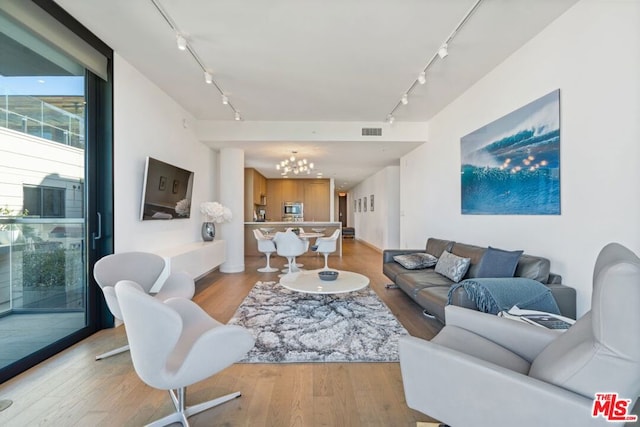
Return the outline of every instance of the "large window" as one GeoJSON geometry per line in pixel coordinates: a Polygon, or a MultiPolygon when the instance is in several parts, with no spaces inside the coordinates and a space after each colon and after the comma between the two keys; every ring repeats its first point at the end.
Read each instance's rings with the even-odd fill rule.
{"type": "MultiPolygon", "coordinates": [[[[87,57],[102,57],[58,20],[73,21],[52,1],[44,0],[0,2],[0,383],[5,380],[95,331],[102,321],[101,296],[91,281],[91,266],[102,254],[111,252],[110,241],[91,239],[102,234],[97,221],[99,209],[111,212],[111,87],[106,66],[101,74],[87,57]],[[88,55],[78,54],[83,48],[88,55]]],[[[107,64],[112,53],[101,44],[100,49],[108,53],[103,62],[107,64]]]]}

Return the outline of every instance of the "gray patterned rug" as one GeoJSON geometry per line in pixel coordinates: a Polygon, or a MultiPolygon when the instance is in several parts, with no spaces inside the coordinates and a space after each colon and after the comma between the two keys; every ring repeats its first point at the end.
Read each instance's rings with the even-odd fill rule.
{"type": "Polygon", "coordinates": [[[250,330],[256,339],[256,345],[241,362],[250,363],[342,362],[398,362],[398,338],[408,333],[373,291],[369,287],[357,292],[334,295],[317,295],[294,292],[286,289],[274,282],[258,282],[240,306],[229,323],[243,326],[250,330]]]}

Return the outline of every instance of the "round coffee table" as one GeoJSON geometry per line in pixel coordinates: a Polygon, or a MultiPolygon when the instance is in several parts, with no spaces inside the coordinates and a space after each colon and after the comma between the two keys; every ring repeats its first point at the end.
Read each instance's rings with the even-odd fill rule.
{"type": "Polygon", "coordinates": [[[323,281],[318,277],[318,272],[323,270],[311,270],[307,271],[302,271],[289,274],[282,276],[280,280],[280,284],[287,289],[297,292],[316,294],[335,294],[359,291],[369,285],[369,279],[365,276],[358,273],[347,271],[334,270],[339,272],[338,278],[334,281],[323,281]]]}

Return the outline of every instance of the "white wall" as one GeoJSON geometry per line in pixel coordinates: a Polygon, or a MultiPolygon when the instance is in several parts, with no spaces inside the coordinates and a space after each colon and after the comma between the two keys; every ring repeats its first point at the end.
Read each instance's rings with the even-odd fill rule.
{"type": "Polygon", "coordinates": [[[424,247],[428,235],[469,243],[515,249],[550,258],[553,271],[562,275],[564,283],[578,290],[578,315],[590,308],[592,272],[595,259],[600,249],[609,242],[617,241],[640,253],[640,119],[640,1],[583,0],[568,11],[429,122],[429,141],[401,159],[401,209],[404,214],[401,223],[401,243],[403,247],[424,247]],[[559,87],[561,102],[561,216],[462,216],[460,212],[460,138],[559,87]]]}
{"type": "Polygon", "coordinates": [[[399,230],[400,199],[399,195],[400,179],[400,168],[396,166],[388,166],[359,184],[348,193],[347,199],[349,214],[349,222],[355,229],[357,239],[362,240],[380,249],[391,248],[398,248],[400,243],[399,230]],[[354,200],[367,198],[367,211],[353,212],[354,200]],[[374,212],[371,211],[370,200],[370,195],[374,195],[374,212]]]}
{"type": "Polygon", "coordinates": [[[116,53],[114,61],[114,186],[115,195],[114,218],[115,251],[144,250],[153,252],[187,243],[201,240],[200,231],[202,220],[199,208],[200,202],[215,200],[216,176],[216,154],[197,140],[193,131],[193,118],[173,100],[116,53]],[[139,219],[145,160],[149,156],[195,172],[191,213],[191,218],[166,221],[143,221],[139,219]]]}

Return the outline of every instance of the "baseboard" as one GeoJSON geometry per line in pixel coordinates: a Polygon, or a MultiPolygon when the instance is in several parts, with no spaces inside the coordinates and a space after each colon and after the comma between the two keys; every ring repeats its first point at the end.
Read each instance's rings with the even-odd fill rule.
{"type": "Polygon", "coordinates": [[[358,242],[363,244],[376,251],[377,252],[382,254],[383,250],[372,244],[368,242],[361,239],[356,239],[358,238],[354,239],[358,241],[358,242]]]}

